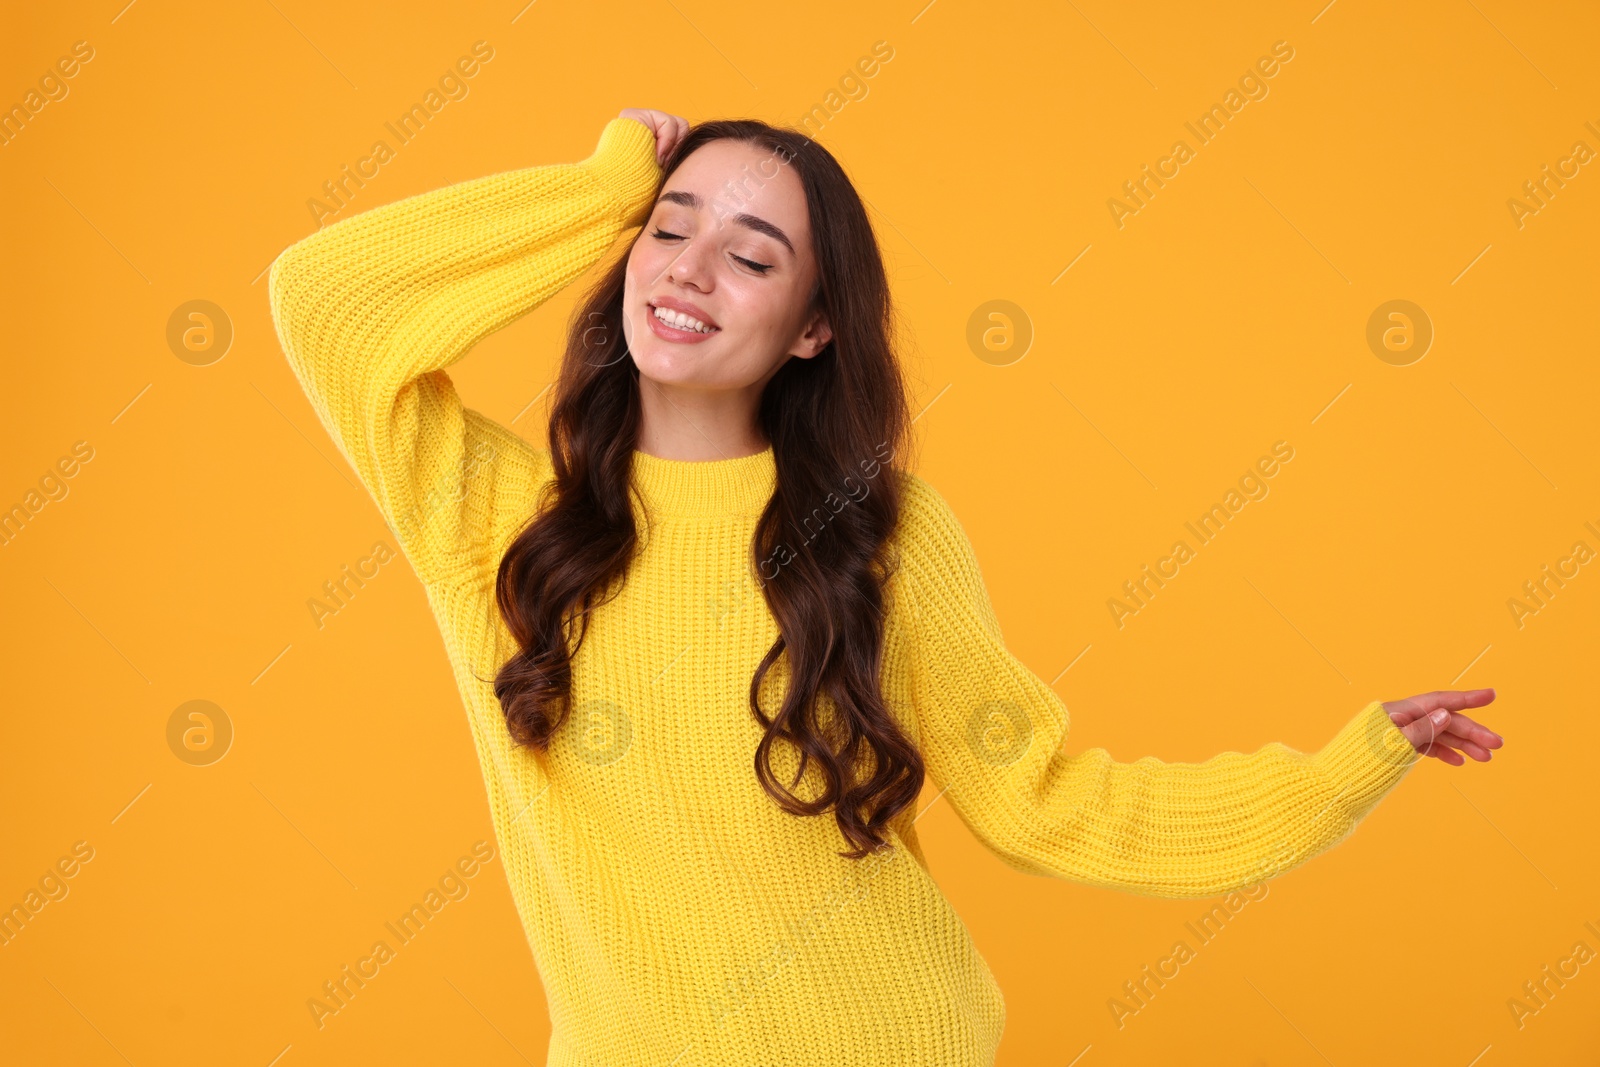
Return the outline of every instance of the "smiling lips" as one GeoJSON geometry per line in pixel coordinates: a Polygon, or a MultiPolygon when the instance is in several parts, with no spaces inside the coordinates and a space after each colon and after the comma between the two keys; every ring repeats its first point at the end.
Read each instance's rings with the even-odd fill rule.
{"type": "Polygon", "coordinates": [[[647,304],[652,332],[668,340],[680,343],[697,343],[720,331],[720,327],[715,324],[705,312],[691,304],[668,297],[662,297],[647,304]]]}

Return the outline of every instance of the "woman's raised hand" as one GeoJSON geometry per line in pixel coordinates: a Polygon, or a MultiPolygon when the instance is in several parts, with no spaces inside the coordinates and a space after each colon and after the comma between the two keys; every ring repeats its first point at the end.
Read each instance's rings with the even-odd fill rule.
{"type": "Polygon", "coordinates": [[[685,118],[661,111],[652,109],[628,108],[622,110],[619,117],[635,119],[650,128],[656,134],[656,157],[658,165],[663,164],[674,148],[687,134],[689,125],[685,118]]]}
{"type": "Polygon", "coordinates": [[[1480,762],[1488,762],[1492,756],[1488,750],[1502,747],[1502,736],[1461,713],[1461,709],[1479,707],[1491,703],[1496,697],[1492,688],[1467,691],[1437,691],[1383,704],[1391,719],[1418,751],[1455,766],[1464,764],[1463,752],[1480,762]]]}

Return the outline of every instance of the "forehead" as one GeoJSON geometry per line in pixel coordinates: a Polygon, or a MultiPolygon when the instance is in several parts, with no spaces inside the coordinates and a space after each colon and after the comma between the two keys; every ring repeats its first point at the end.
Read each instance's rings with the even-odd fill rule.
{"type": "Polygon", "coordinates": [[[674,192],[691,193],[699,198],[699,211],[730,224],[739,213],[755,216],[778,227],[795,242],[797,254],[804,255],[809,241],[809,220],[804,190],[798,176],[781,156],[761,146],[722,138],[705,144],[690,154],[666,181],[662,191],[663,198],[674,192]]]}

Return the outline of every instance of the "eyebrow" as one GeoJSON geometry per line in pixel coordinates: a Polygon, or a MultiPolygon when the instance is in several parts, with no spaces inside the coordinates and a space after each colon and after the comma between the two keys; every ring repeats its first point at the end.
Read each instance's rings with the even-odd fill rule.
{"type": "MultiPolygon", "coordinates": [[[[795,255],[795,249],[789,238],[780,228],[756,216],[745,213],[740,213],[729,216],[732,222],[775,239],[786,247],[791,255],[795,255]]],[[[661,194],[657,201],[677,203],[698,211],[703,205],[703,200],[699,195],[691,191],[672,190],[661,194]]]]}

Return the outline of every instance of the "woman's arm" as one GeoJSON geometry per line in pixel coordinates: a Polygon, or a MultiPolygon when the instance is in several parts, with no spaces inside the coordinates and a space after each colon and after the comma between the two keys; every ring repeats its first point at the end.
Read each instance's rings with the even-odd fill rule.
{"type": "Polygon", "coordinates": [[[268,295],[280,343],[317,414],[372,495],[424,584],[485,563],[503,494],[512,479],[530,480],[540,456],[516,434],[463,405],[443,368],[461,358],[480,339],[540,305],[594,263],[627,226],[642,223],[659,177],[655,133],[640,121],[619,117],[608,122],[592,155],[582,162],[544,165],[494,174],[409,197],[332,224],[284,250],[271,266],[268,295]]]}
{"type": "Polygon", "coordinates": [[[1206,897],[1249,886],[1283,873],[1342,841],[1421,756],[1378,701],[1368,704],[1316,753],[1302,753],[1275,741],[1248,755],[1230,750],[1199,763],[1164,762],[1152,756],[1119,763],[1100,747],[1069,755],[1064,748],[1070,725],[1068,711],[1052,689],[1007,651],[968,537],[945,500],[923,480],[909,480],[900,546],[904,585],[914,605],[913,698],[926,769],[974,834],[1009,865],[1019,870],[1150,896],[1173,898],[1206,897]]]}

